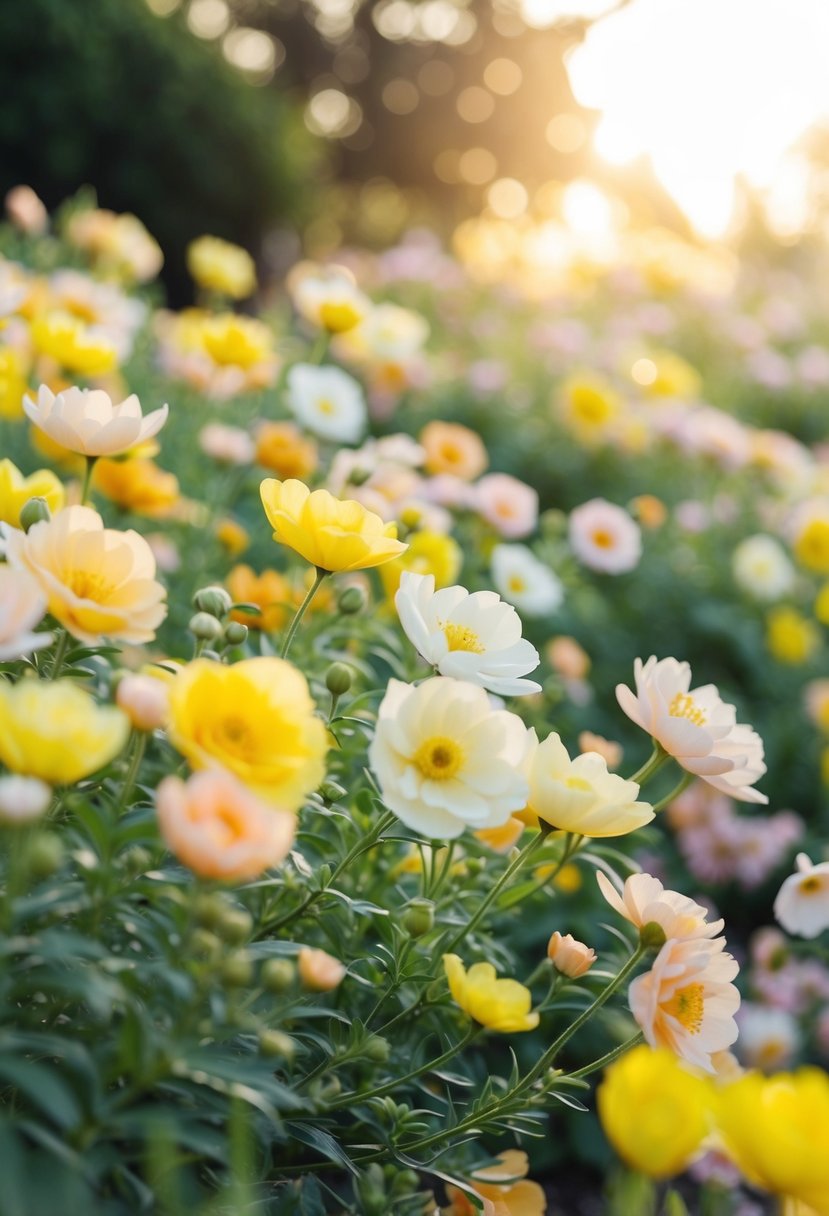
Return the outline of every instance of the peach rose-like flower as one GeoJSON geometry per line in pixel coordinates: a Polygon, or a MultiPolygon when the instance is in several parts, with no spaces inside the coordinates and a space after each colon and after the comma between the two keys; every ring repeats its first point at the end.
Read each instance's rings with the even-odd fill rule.
{"type": "Polygon", "coordinates": [[[31,572],[48,601],[48,609],[73,636],[92,646],[107,637],[138,644],[154,639],[156,629],[166,615],[165,588],[155,580],[156,564],[151,548],[139,533],[105,528],[100,515],[89,507],[71,506],[49,520],[36,523],[27,534],[0,524],[0,534],[5,535],[5,554],[10,567],[31,572]]]}
{"type": "Polygon", "coordinates": [[[54,395],[46,385],[41,385],[36,402],[27,396],[22,405],[30,420],[53,440],[67,449],[88,457],[109,456],[122,453],[154,436],[167,420],[168,408],[166,404],[144,417],[137,395],[132,394],[119,404],[114,403],[107,392],[99,389],[90,390],[72,387],[54,395]]]}
{"type": "Polygon", "coordinates": [[[562,935],[559,931],[555,931],[550,937],[547,949],[548,957],[558,972],[570,978],[578,978],[583,975],[591,968],[597,957],[595,951],[583,943],[573,938],[571,934],[562,935]]]}
{"type": "Polygon", "coordinates": [[[297,964],[300,980],[305,987],[314,991],[328,991],[337,987],[345,977],[346,969],[341,962],[323,950],[309,947],[302,947],[297,958],[297,964]]]}
{"type": "Polygon", "coordinates": [[[690,689],[691,671],[689,664],[672,658],[658,660],[652,655],[645,664],[637,657],[634,667],[636,692],[621,684],[616,687],[617,700],[628,717],[645,731],[688,772],[701,777],[716,789],[738,800],[766,804],[767,797],[752,787],[765,772],[762,741],[750,726],[737,723],[735,707],[724,702],[713,684],[690,689]]]}
{"type": "Polygon", "coordinates": [[[221,770],[210,770],[195,774],[185,782],[173,776],[166,777],[158,787],[156,803],[161,834],[171,851],[195,873],[204,878],[240,881],[254,878],[265,870],[282,862],[291,848],[295,832],[295,816],[287,811],[281,811],[263,803],[231,775],[221,770]]]}
{"type": "Polygon", "coordinates": [[[48,632],[33,632],[34,628],[44,617],[46,610],[46,599],[36,579],[27,572],[13,569],[3,564],[0,568],[0,662],[19,658],[50,645],[53,640],[53,634],[48,632]]]}
{"type": "Polygon", "coordinates": [[[682,894],[666,889],[658,879],[648,874],[638,873],[628,877],[621,891],[601,872],[596,872],[597,881],[603,896],[613,909],[641,931],[648,924],[657,924],[663,931],[666,938],[685,940],[714,937],[725,926],[722,919],[708,923],[708,909],[682,894]]]}

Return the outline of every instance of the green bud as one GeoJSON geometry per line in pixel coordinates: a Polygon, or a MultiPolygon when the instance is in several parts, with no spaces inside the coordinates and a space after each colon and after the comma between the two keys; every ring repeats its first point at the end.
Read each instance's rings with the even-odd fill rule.
{"type": "Polygon", "coordinates": [[[338,1097],[342,1090],[342,1086],[340,1081],[336,1076],[332,1076],[320,1086],[318,1096],[321,1101],[328,1101],[338,1097]]]}
{"type": "Polygon", "coordinates": [[[153,860],[152,856],[148,850],[140,846],[133,846],[124,853],[120,860],[125,872],[130,876],[135,877],[146,872],[151,867],[153,860]]]}
{"type": "Polygon", "coordinates": [[[253,926],[252,916],[244,909],[232,907],[223,912],[216,926],[216,931],[223,940],[231,944],[239,944],[249,939],[253,926]]]}
{"type": "Polygon", "coordinates": [[[231,596],[222,586],[213,585],[198,590],[193,596],[193,605],[199,613],[206,613],[222,620],[230,610],[233,602],[231,596]]]}
{"type": "Polygon", "coordinates": [[[229,910],[229,906],[225,898],[217,893],[199,892],[193,902],[194,915],[198,924],[210,929],[215,929],[229,910]]]}
{"type": "Polygon", "coordinates": [[[219,970],[222,982],[229,987],[244,987],[250,984],[253,977],[253,964],[248,954],[242,950],[224,959],[219,970]]]}
{"type": "Polygon", "coordinates": [[[431,931],[434,926],[434,903],[430,900],[418,897],[411,900],[404,912],[402,922],[404,928],[413,939],[420,937],[431,931]]]}
{"type": "Polygon", "coordinates": [[[366,1041],[363,1048],[363,1054],[367,1060],[377,1063],[385,1063],[389,1060],[391,1049],[389,1041],[381,1036],[377,1035],[370,1035],[366,1041]]]}
{"type": "Polygon", "coordinates": [[[325,678],[326,687],[331,694],[336,697],[342,696],[349,691],[352,685],[352,670],[345,663],[335,662],[328,668],[325,678]]]}
{"type": "Polygon", "coordinates": [[[28,863],[30,872],[35,879],[44,879],[49,877],[57,871],[62,863],[64,856],[64,848],[62,840],[56,833],[41,830],[30,843],[28,851],[28,863]]]}
{"type": "Polygon", "coordinates": [[[213,963],[217,962],[222,952],[222,944],[219,938],[207,929],[202,927],[196,927],[191,936],[191,945],[193,954],[196,958],[213,963]]]}
{"type": "Polygon", "coordinates": [[[324,782],[319,788],[320,797],[329,804],[339,801],[345,796],[347,791],[340,785],[336,782],[329,780],[324,782]]]}
{"type": "Polygon", "coordinates": [[[275,993],[283,993],[294,985],[296,977],[296,969],[294,964],[288,959],[272,958],[263,963],[260,972],[260,984],[269,991],[275,993]]]}
{"type": "Polygon", "coordinates": [[[543,535],[550,538],[555,538],[565,534],[568,526],[568,521],[566,513],[558,509],[548,509],[541,514],[539,521],[539,526],[543,535]]]}
{"type": "Polygon", "coordinates": [[[664,929],[656,922],[650,921],[641,927],[640,932],[640,942],[643,947],[656,951],[660,949],[665,943],[667,939],[664,929]]]}
{"type": "Polygon", "coordinates": [[[46,499],[38,496],[28,499],[21,509],[19,518],[20,526],[24,532],[28,532],[35,523],[51,520],[51,513],[46,499]]]}
{"type": "Polygon", "coordinates": [[[471,875],[482,873],[486,866],[486,862],[484,858],[480,857],[470,857],[465,859],[465,864],[467,872],[471,875]]]}
{"type": "Polygon", "coordinates": [[[221,623],[214,616],[203,611],[199,611],[191,617],[188,627],[189,631],[196,637],[203,640],[211,641],[217,639],[223,632],[221,623]]]}
{"type": "Polygon", "coordinates": [[[224,638],[227,644],[234,646],[242,645],[247,639],[249,631],[247,625],[236,621],[229,621],[224,628],[224,638]]]}
{"type": "Polygon", "coordinates": [[[291,1037],[277,1030],[264,1029],[259,1031],[258,1040],[261,1054],[271,1057],[281,1057],[289,1061],[293,1059],[295,1052],[295,1043],[291,1037]]]}
{"type": "Polygon", "coordinates": [[[352,615],[361,612],[365,608],[367,601],[366,595],[362,588],[355,586],[351,586],[344,589],[339,596],[337,604],[340,613],[346,615],[352,615]]]}

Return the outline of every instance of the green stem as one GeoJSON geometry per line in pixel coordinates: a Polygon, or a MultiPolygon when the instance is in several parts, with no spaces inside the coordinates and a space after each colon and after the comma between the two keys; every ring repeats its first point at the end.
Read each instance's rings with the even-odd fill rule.
{"type": "Polygon", "coordinates": [[[601,1057],[589,1064],[561,1078],[562,1080],[583,1078],[603,1069],[630,1050],[644,1041],[644,1036],[641,1031],[611,1050],[601,1057]]]}
{"type": "Polygon", "coordinates": [[[654,747],[650,757],[641,768],[628,779],[642,786],[649,778],[653,776],[668,758],[668,754],[662,746],[654,739],[654,747]]]}
{"type": "Polygon", "coordinates": [[[84,505],[88,502],[92,476],[98,457],[88,455],[85,457],[86,463],[84,478],[82,485],[80,505],[84,505]]]}
{"type": "Polygon", "coordinates": [[[324,579],[330,572],[317,567],[315,579],[298,609],[292,621],[284,640],[280,657],[286,658],[296,632],[311,602],[324,579]]]}
{"type": "Polygon", "coordinates": [[[317,338],[308,358],[309,364],[322,364],[325,358],[330,342],[331,334],[324,329],[317,338]]]}
{"type": "Polygon", "coordinates": [[[334,883],[356,858],[368,851],[375,845],[384,831],[395,821],[396,817],[392,812],[388,812],[370,830],[368,834],[355,844],[333,871],[326,885],[309,893],[294,910],[275,920],[267,921],[261,925],[257,938],[267,934],[283,928],[300,916],[329,890],[334,883]]]}
{"type": "Polygon", "coordinates": [[[530,891],[511,901],[505,901],[501,909],[505,911],[523,900],[530,898],[554,881],[564,867],[580,848],[584,839],[582,835],[568,833],[565,842],[565,846],[561,856],[550,872],[545,874],[538,880],[530,891]]]}
{"type": "Polygon", "coordinates": [[[453,953],[457,947],[478,925],[490,907],[504,888],[525,864],[540,849],[552,829],[543,823],[538,833],[519,853],[507,867],[495,884],[491,888],[466,925],[462,926],[446,945],[441,948],[441,953],[453,953]]]}
{"type": "Polygon", "coordinates": [[[653,809],[656,814],[672,803],[695,779],[693,774],[685,772],[680,780],[677,784],[670,792],[657,802],[653,804],[653,809]]]}
{"type": "Polygon", "coordinates": [[[471,1026],[460,1041],[437,1058],[407,1073],[371,1090],[348,1093],[327,1104],[327,1110],[337,1109],[355,1102],[363,1102],[373,1098],[384,1096],[425,1073],[432,1072],[441,1067],[467,1046],[481,1031],[481,1026],[471,1026]]]}
{"type": "Polygon", "coordinates": [[[68,647],[70,635],[67,630],[63,630],[60,635],[57,643],[49,678],[53,680],[57,679],[62,668],[68,647]]]}
{"type": "Polygon", "coordinates": [[[126,808],[129,796],[133,789],[137,779],[140,767],[145,751],[148,736],[146,732],[135,731],[131,758],[118,799],[115,805],[114,814],[116,821],[126,808]]]}

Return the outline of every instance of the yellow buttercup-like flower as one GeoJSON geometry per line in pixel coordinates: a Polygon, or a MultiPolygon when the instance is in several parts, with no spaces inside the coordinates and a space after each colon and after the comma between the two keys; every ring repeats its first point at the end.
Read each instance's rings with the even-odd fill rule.
{"type": "Polygon", "coordinates": [[[17,419],[23,416],[22,400],[27,387],[19,353],[11,348],[0,348],[0,418],[17,419]]]}
{"type": "Polygon", "coordinates": [[[117,365],[117,351],[109,339],[101,335],[67,312],[54,311],[42,315],[35,320],[31,327],[32,340],[38,353],[50,357],[66,370],[82,376],[98,376],[110,371],[117,365]]]}
{"type": "Polygon", "coordinates": [[[196,769],[220,767],[230,771],[259,796],[288,810],[297,810],[307,795],[319,785],[325,775],[326,731],[321,719],[317,717],[304,675],[289,663],[277,658],[266,657],[244,660],[231,666],[204,659],[193,661],[175,678],[170,691],[170,739],[196,769]]]}
{"type": "Polygon", "coordinates": [[[766,638],[768,648],[773,657],[780,662],[795,665],[803,664],[809,660],[820,645],[820,634],[815,624],[792,607],[782,606],[772,610],[768,615],[766,638]]]}
{"type": "Polygon", "coordinates": [[[59,511],[64,506],[65,494],[63,485],[51,470],[40,469],[26,478],[12,462],[7,458],[0,461],[0,520],[19,528],[20,512],[25,503],[32,497],[41,497],[45,499],[52,513],[59,511]]]}
{"type": "Polygon", "coordinates": [[[211,317],[203,322],[202,337],[205,349],[215,363],[221,366],[237,366],[247,370],[257,364],[274,358],[271,331],[264,323],[253,318],[227,313],[211,317]]]}
{"type": "Polygon", "coordinates": [[[434,576],[436,590],[449,586],[456,582],[463,560],[463,554],[458,542],[446,534],[424,530],[412,534],[406,553],[382,568],[380,574],[386,596],[392,600],[399,588],[404,571],[434,576]]]}
{"type": "Polygon", "coordinates": [[[242,299],[250,295],[256,288],[256,274],[253,260],[247,251],[241,247],[213,236],[202,236],[188,245],[186,257],[188,270],[195,281],[202,288],[220,293],[233,299],[242,299]]]}
{"type": "Polygon", "coordinates": [[[467,971],[459,955],[446,954],[442,957],[452,997],[469,1016],[489,1029],[506,1033],[533,1030],[539,1023],[539,1013],[531,1012],[532,996],[530,990],[513,979],[498,979],[491,963],[476,963],[467,971]]]}
{"type": "Polygon", "coordinates": [[[717,1106],[717,1123],[727,1151],[750,1182],[776,1194],[806,1205],[822,1216],[829,1214],[829,1076],[818,1068],[806,1067],[792,1073],[766,1077],[758,1073],[747,1073],[721,1090],[717,1106]]]}
{"type": "Polygon", "coordinates": [[[180,501],[179,483],[175,475],[162,469],[151,460],[143,459],[116,460],[104,458],[99,460],[95,466],[94,485],[108,499],[124,510],[155,518],[167,517],[180,501]]]}
{"type": "Polygon", "coordinates": [[[130,723],[125,714],[115,707],[98,705],[91,696],[79,688],[74,680],[42,681],[25,679],[13,686],[0,682],[0,761],[14,772],[37,778],[51,784],[69,784],[85,778],[111,761],[123,748],[130,732],[130,723]]]}
{"type": "Polygon", "coordinates": [[[313,492],[301,482],[292,479],[281,482],[274,479],[265,479],[260,486],[261,498],[267,518],[274,530],[274,539],[292,549],[318,569],[330,572],[352,571],[378,566],[391,560],[405,551],[407,546],[396,539],[396,526],[383,520],[356,501],[338,499],[322,488],[313,492]]]}
{"type": "Polygon", "coordinates": [[[588,444],[604,442],[621,412],[622,401],[612,385],[598,375],[586,374],[570,377],[561,388],[560,409],[566,425],[580,440],[588,444]]]}
{"type": "Polygon", "coordinates": [[[710,1126],[713,1095],[711,1084],[683,1068],[673,1053],[665,1049],[653,1050],[643,1045],[631,1050],[607,1069],[597,1092],[598,1111],[604,1131],[616,1151],[629,1166],[654,1178],[666,1178],[682,1172],[697,1154],[710,1126]]]}

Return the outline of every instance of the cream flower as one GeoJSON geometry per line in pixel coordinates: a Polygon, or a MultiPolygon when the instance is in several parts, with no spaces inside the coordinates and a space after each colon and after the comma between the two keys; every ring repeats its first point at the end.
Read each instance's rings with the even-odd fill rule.
{"type": "Polygon", "coordinates": [[[343,268],[333,267],[329,270],[310,270],[297,279],[292,285],[293,300],[298,312],[308,320],[332,333],[343,333],[352,329],[364,319],[371,309],[371,302],[357,287],[349,273],[343,268]]]}
{"type": "Polygon", "coordinates": [[[405,633],[422,657],[443,675],[466,680],[502,696],[524,695],[540,691],[540,684],[522,677],[539,665],[540,657],[531,643],[521,637],[521,621],[513,607],[503,602],[495,592],[481,591],[471,594],[462,587],[454,586],[435,591],[435,576],[403,571],[395,603],[405,633]]]}
{"type": "Polygon", "coordinates": [[[829,926],[829,861],[813,865],[806,853],[799,853],[796,859],[797,870],[783,882],[774,903],[774,915],[778,922],[788,933],[805,938],[815,938],[829,926]]]}
{"type": "Polygon", "coordinates": [[[597,498],[583,504],[570,514],[568,529],[569,542],[576,557],[589,569],[604,573],[617,574],[628,572],[638,564],[642,552],[641,535],[639,527],[629,514],[621,508],[603,499],[597,498]]]}
{"type": "Polygon", "coordinates": [[[740,969],[733,957],[724,951],[724,938],[712,940],[667,940],[655,958],[650,971],[634,980],[629,988],[629,1006],[650,1047],[666,1047],[689,1063],[709,1073],[716,1072],[710,1056],[727,1048],[737,1039],[738,1029],[734,1017],[740,1005],[740,994],[732,982],[740,969]]]}
{"type": "Polygon", "coordinates": [[[109,456],[119,454],[153,437],[167,421],[168,408],[166,404],[144,417],[137,396],[132,394],[119,404],[115,404],[107,393],[100,389],[89,390],[72,387],[56,395],[45,385],[41,385],[36,402],[27,396],[22,403],[30,420],[53,440],[65,448],[88,457],[109,456]]]}
{"type": "Polygon", "coordinates": [[[0,662],[20,658],[51,644],[53,640],[53,634],[46,632],[34,633],[33,629],[45,616],[47,605],[46,598],[35,578],[26,571],[16,570],[3,564],[0,568],[0,662]]]}
{"type": "Polygon", "coordinates": [[[52,789],[48,784],[36,777],[23,776],[18,774],[10,774],[0,777],[0,824],[13,825],[27,823],[42,816],[47,810],[52,798],[52,789]]]}
{"type": "Polygon", "coordinates": [[[392,679],[380,707],[375,736],[369,749],[369,761],[379,781],[384,801],[406,825],[430,839],[457,838],[465,830],[500,826],[525,805],[528,786],[522,771],[527,747],[527,732],[520,719],[509,712],[492,710],[486,691],[470,683],[438,676],[414,687],[392,679]]]}
{"type": "Polygon", "coordinates": [[[710,684],[689,691],[691,667],[672,658],[658,660],[652,655],[644,665],[638,657],[634,667],[636,693],[621,683],[616,689],[618,702],[627,716],[649,734],[687,771],[701,777],[712,786],[738,800],[766,804],[767,797],[751,787],[765,772],[762,741],[750,726],[736,723],[736,712],[733,706],[723,702],[715,686],[710,684]]]}
{"type": "Polygon", "coordinates": [[[311,364],[294,364],[287,375],[287,402],[297,421],[320,437],[340,443],[357,443],[362,436],[366,426],[367,414],[363,393],[359,383],[337,366],[322,367],[311,364]]]}
{"type": "Polygon", "coordinates": [[[499,544],[493,549],[491,557],[491,574],[494,585],[503,598],[511,603],[527,616],[539,617],[554,612],[562,603],[564,596],[563,586],[558,578],[549,567],[537,559],[529,547],[519,544],[499,544]]]}
{"type": "Polygon", "coordinates": [[[682,894],[666,889],[658,879],[646,873],[637,873],[628,877],[621,891],[601,872],[597,872],[597,882],[605,899],[615,911],[640,930],[646,925],[655,923],[662,929],[667,939],[692,940],[713,938],[723,929],[724,920],[707,923],[708,910],[682,894]]]}
{"type": "Polygon", "coordinates": [[[559,736],[552,732],[542,743],[538,743],[535,731],[530,730],[528,810],[555,828],[591,837],[606,837],[624,835],[651,821],[655,815],[649,803],[637,801],[639,785],[609,772],[604,758],[595,752],[584,753],[571,760],[559,736]]]}
{"type": "Polygon", "coordinates": [[[474,502],[476,511],[502,536],[509,539],[517,539],[527,536],[534,531],[538,520],[538,494],[532,487],[505,473],[491,473],[481,478],[474,488],[474,502]]]}
{"type": "Polygon", "coordinates": [[[757,534],[742,541],[735,550],[732,559],[732,569],[735,580],[740,588],[756,599],[766,601],[774,601],[788,594],[794,586],[795,572],[791,562],[779,542],[772,536],[757,534]]]}
{"type": "Polygon", "coordinates": [[[155,580],[156,564],[151,548],[137,532],[106,529],[100,516],[89,507],[71,506],[49,520],[36,523],[27,534],[1,525],[8,564],[16,570],[25,570],[34,576],[48,602],[49,610],[72,635],[90,645],[97,645],[104,636],[138,644],[152,640],[166,612],[164,587],[155,580]]]}

